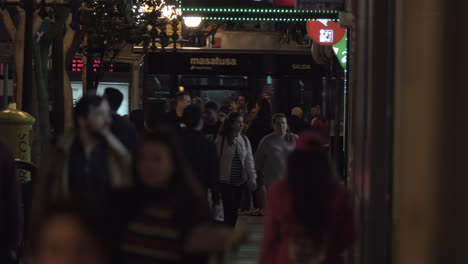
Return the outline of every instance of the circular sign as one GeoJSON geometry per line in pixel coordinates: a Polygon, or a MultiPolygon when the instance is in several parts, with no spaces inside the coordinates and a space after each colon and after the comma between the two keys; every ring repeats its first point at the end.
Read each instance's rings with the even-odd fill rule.
{"type": "Polygon", "coordinates": [[[325,20],[319,20],[315,21],[311,20],[307,22],[307,30],[309,35],[314,41],[320,45],[327,46],[332,46],[336,44],[342,40],[346,33],[346,28],[341,28],[339,24],[331,21],[325,20]]]}

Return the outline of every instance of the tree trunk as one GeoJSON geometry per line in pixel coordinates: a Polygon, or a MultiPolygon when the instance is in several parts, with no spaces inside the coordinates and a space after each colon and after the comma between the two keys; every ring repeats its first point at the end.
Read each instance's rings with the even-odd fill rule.
{"type": "Polygon", "coordinates": [[[64,111],[65,110],[64,105],[65,103],[63,99],[64,97],[64,91],[63,87],[64,81],[64,54],[63,50],[64,46],[63,35],[63,29],[54,41],[52,47],[52,58],[53,64],[52,68],[53,82],[53,104],[54,102],[53,111],[53,120],[54,136],[56,137],[64,133],[64,111]]]}
{"type": "Polygon", "coordinates": [[[18,17],[18,23],[16,33],[14,40],[15,46],[15,57],[16,79],[16,85],[17,89],[16,96],[16,101],[18,109],[22,109],[22,105],[23,83],[23,77],[24,55],[24,51],[25,29],[25,20],[26,15],[24,9],[17,7],[18,17]]]}
{"type": "MultiPolygon", "coordinates": [[[[45,153],[50,143],[50,125],[49,102],[48,73],[48,63],[50,48],[55,39],[59,38],[63,40],[63,31],[65,23],[67,20],[70,13],[69,9],[66,7],[58,7],[54,9],[56,13],[55,22],[51,21],[47,30],[39,41],[34,41],[33,47],[34,61],[34,77],[36,86],[33,95],[38,95],[36,96],[38,106],[37,119],[36,123],[38,124],[39,138],[37,143],[40,153],[45,153]]],[[[56,98],[56,100],[61,100],[60,98],[56,98]]]]}
{"type": "Polygon", "coordinates": [[[41,153],[45,153],[45,152],[50,141],[50,127],[49,104],[49,92],[47,83],[48,77],[47,69],[48,61],[49,46],[45,45],[41,45],[42,43],[35,42],[33,46],[34,62],[34,69],[35,83],[36,93],[35,93],[38,104],[38,113],[36,122],[37,122],[39,130],[39,142],[41,153]]]}
{"type": "MultiPolygon", "coordinates": [[[[72,21],[72,16],[70,15],[65,25],[64,48],[63,46],[64,58],[64,65],[69,65],[72,61],[81,44],[82,44],[85,36],[83,32],[72,29],[70,25],[72,21]]],[[[64,103],[64,126],[65,130],[73,129],[73,96],[72,89],[68,73],[65,66],[63,70],[64,74],[64,83],[63,87],[64,103]]]]}
{"type": "Polygon", "coordinates": [[[16,101],[18,109],[21,109],[22,100],[23,80],[24,50],[25,19],[25,13],[23,9],[19,7],[16,8],[18,15],[18,24],[16,28],[14,24],[8,9],[4,9],[0,10],[0,16],[12,41],[15,48],[14,53],[15,67],[17,80],[16,85],[16,101]]]}

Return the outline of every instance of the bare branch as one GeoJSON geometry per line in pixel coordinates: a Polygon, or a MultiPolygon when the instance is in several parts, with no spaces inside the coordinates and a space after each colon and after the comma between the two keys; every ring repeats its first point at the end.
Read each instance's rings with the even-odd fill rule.
{"type": "Polygon", "coordinates": [[[0,10],[0,16],[3,21],[4,24],[12,41],[14,41],[14,40],[16,36],[16,28],[10,15],[7,9],[6,8],[0,10]]]}

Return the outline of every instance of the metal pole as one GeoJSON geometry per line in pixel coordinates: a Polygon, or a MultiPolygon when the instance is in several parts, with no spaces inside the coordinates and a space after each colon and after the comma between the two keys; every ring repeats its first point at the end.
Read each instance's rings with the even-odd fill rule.
{"type": "Polygon", "coordinates": [[[9,75],[8,77],[9,69],[9,65],[8,63],[4,63],[4,71],[3,75],[4,79],[3,90],[3,105],[4,109],[8,109],[8,83],[9,75]]]}
{"type": "Polygon", "coordinates": [[[23,80],[23,95],[22,106],[18,106],[24,111],[30,113],[36,113],[33,110],[33,84],[34,86],[33,77],[33,35],[33,22],[35,7],[35,0],[23,0],[23,7],[25,11],[25,27],[24,50],[24,57],[23,80]]]}

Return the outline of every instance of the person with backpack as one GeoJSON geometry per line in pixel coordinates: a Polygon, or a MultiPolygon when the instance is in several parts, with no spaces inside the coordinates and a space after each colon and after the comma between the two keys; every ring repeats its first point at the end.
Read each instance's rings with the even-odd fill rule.
{"type": "Polygon", "coordinates": [[[249,139],[241,134],[243,128],[244,122],[242,114],[238,112],[232,112],[225,121],[219,137],[216,142],[217,147],[220,158],[220,170],[219,187],[223,201],[224,221],[227,225],[235,226],[241,201],[241,194],[243,189],[246,188],[251,192],[255,191],[257,185],[256,181],[257,175],[255,169],[251,145],[249,139]]]}

